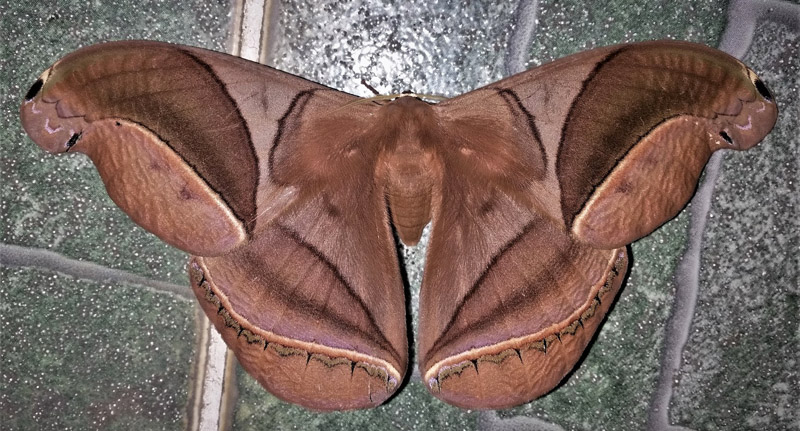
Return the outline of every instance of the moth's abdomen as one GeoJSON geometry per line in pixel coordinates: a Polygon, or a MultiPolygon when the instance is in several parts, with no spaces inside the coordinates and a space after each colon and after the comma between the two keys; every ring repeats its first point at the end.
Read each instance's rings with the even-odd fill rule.
{"type": "Polygon", "coordinates": [[[412,152],[395,153],[389,156],[383,171],[386,197],[393,224],[402,242],[410,246],[414,245],[419,241],[423,229],[431,219],[432,195],[436,183],[435,170],[431,169],[433,158],[431,154],[426,154],[421,151],[410,151],[412,152]]]}

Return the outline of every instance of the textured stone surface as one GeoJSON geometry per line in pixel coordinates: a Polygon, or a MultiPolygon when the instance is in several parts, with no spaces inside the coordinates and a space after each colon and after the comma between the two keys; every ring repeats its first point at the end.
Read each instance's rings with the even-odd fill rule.
{"type": "Polygon", "coordinates": [[[181,429],[188,393],[189,366],[193,352],[194,312],[190,301],[162,293],[143,292],[141,287],[89,282],[35,268],[0,268],[0,276],[3,281],[0,297],[2,343],[0,361],[0,407],[4,430],[129,430],[181,429]]]}

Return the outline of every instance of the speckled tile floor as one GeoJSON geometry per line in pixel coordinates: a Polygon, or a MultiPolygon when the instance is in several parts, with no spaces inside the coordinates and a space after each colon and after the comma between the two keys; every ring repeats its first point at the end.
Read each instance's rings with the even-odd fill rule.
{"type": "MultiPolygon", "coordinates": [[[[123,2],[46,4],[0,1],[3,42],[0,73],[7,90],[2,96],[0,287],[0,414],[4,430],[230,429],[588,430],[675,429],[800,430],[800,289],[798,281],[800,254],[798,174],[800,167],[800,3],[772,1],[590,2],[584,0],[499,2],[415,1],[281,1],[266,14],[263,46],[270,65],[355,94],[370,95],[360,83],[362,77],[383,93],[404,91],[454,95],[580,49],[626,41],[667,38],[704,42],[740,56],[768,83],[782,110],[775,130],[755,150],[727,154],[711,163],[695,199],[681,215],[632,247],[635,262],[626,286],[588,354],[568,380],[548,396],[511,410],[475,412],[457,409],[430,397],[416,374],[392,401],[373,410],[326,414],[314,413],[276,400],[240,370],[224,375],[224,389],[213,405],[202,404],[197,387],[205,368],[206,334],[187,286],[184,256],[137,227],[111,203],[91,163],[84,157],[56,158],[42,154],[21,131],[17,112],[20,99],[38,74],[62,55],[84,45],[114,39],[156,39],[229,51],[236,48],[242,7],[226,2],[139,2],[132,8],[123,2]],[[221,419],[211,419],[203,409],[221,411],[221,419]]],[[[418,289],[423,248],[405,250],[412,293],[418,289]]]]}

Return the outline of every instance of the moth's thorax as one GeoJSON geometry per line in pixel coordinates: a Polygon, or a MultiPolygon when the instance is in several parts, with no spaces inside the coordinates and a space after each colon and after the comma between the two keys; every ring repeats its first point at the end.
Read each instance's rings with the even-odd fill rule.
{"type": "Polygon", "coordinates": [[[433,188],[438,184],[437,165],[434,148],[438,131],[436,114],[429,104],[412,97],[401,97],[381,107],[378,124],[382,125],[386,131],[382,138],[384,144],[378,174],[378,181],[385,185],[385,192],[393,221],[401,240],[409,246],[418,242],[424,227],[430,220],[433,188]]]}

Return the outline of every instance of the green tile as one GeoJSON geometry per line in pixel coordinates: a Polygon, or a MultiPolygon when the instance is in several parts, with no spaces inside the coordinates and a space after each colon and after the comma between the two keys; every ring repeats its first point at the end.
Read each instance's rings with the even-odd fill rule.
{"type": "MultiPolygon", "coordinates": [[[[797,336],[798,295],[796,288],[798,260],[785,251],[799,248],[786,213],[796,212],[798,85],[796,36],[764,25],[748,61],[776,92],[782,111],[781,122],[771,138],[753,151],[728,156],[712,213],[723,222],[709,230],[703,266],[700,310],[672,405],[672,422],[701,429],[797,423],[797,336]],[[766,154],[763,162],[742,170],[760,151],[766,154]],[[750,277],[742,277],[735,266],[742,266],[750,277]]],[[[28,269],[2,268],[2,374],[0,412],[13,429],[181,429],[192,341],[191,308],[188,303],[133,287],[101,285],[28,269]],[[170,378],[157,380],[166,371],[170,378]]],[[[0,147],[2,242],[53,249],[63,254],[183,284],[185,257],[135,226],[110,202],[90,162],[83,158],[44,156],[21,131],[17,118],[19,100],[35,77],[58,57],[84,44],[112,39],[143,38],[174,41],[224,50],[229,4],[198,2],[180,8],[155,2],[96,6],[80,3],[57,5],[0,1],[4,39],[0,70],[0,82],[10,83],[2,97],[2,141],[0,147]]],[[[244,373],[238,372],[239,399],[234,414],[234,429],[475,429],[512,419],[523,425],[528,418],[541,418],[567,429],[642,429],[659,369],[665,320],[672,305],[672,275],[686,240],[687,212],[633,246],[634,264],[628,283],[587,355],[565,383],[546,397],[494,416],[456,409],[431,397],[416,376],[387,404],[367,411],[317,414],[276,400],[244,373]]],[[[284,1],[273,62],[280,68],[363,96],[368,94],[361,77],[384,93],[407,90],[454,95],[501,78],[517,5],[512,2],[331,2],[284,1]]],[[[539,1],[538,24],[529,52],[531,66],[584,48],[626,41],[668,37],[716,45],[725,23],[726,2],[599,2],[539,1]]],[[[422,249],[407,251],[412,292],[418,289],[422,249]]]]}
{"type": "Polygon", "coordinates": [[[658,39],[676,39],[703,43],[716,47],[725,25],[727,1],[721,0],[702,1],[694,0],[675,2],[649,2],[633,0],[617,0],[602,2],[594,2],[582,0],[540,0],[537,18],[539,22],[530,51],[530,66],[537,65],[584,49],[627,42],[658,39]]]}
{"type": "Polygon", "coordinates": [[[0,383],[0,412],[5,430],[142,430],[183,429],[184,425],[194,338],[194,307],[192,302],[165,294],[154,294],[140,287],[94,283],[40,270],[0,267],[3,283],[0,293],[0,342],[2,379],[0,383]]]}

